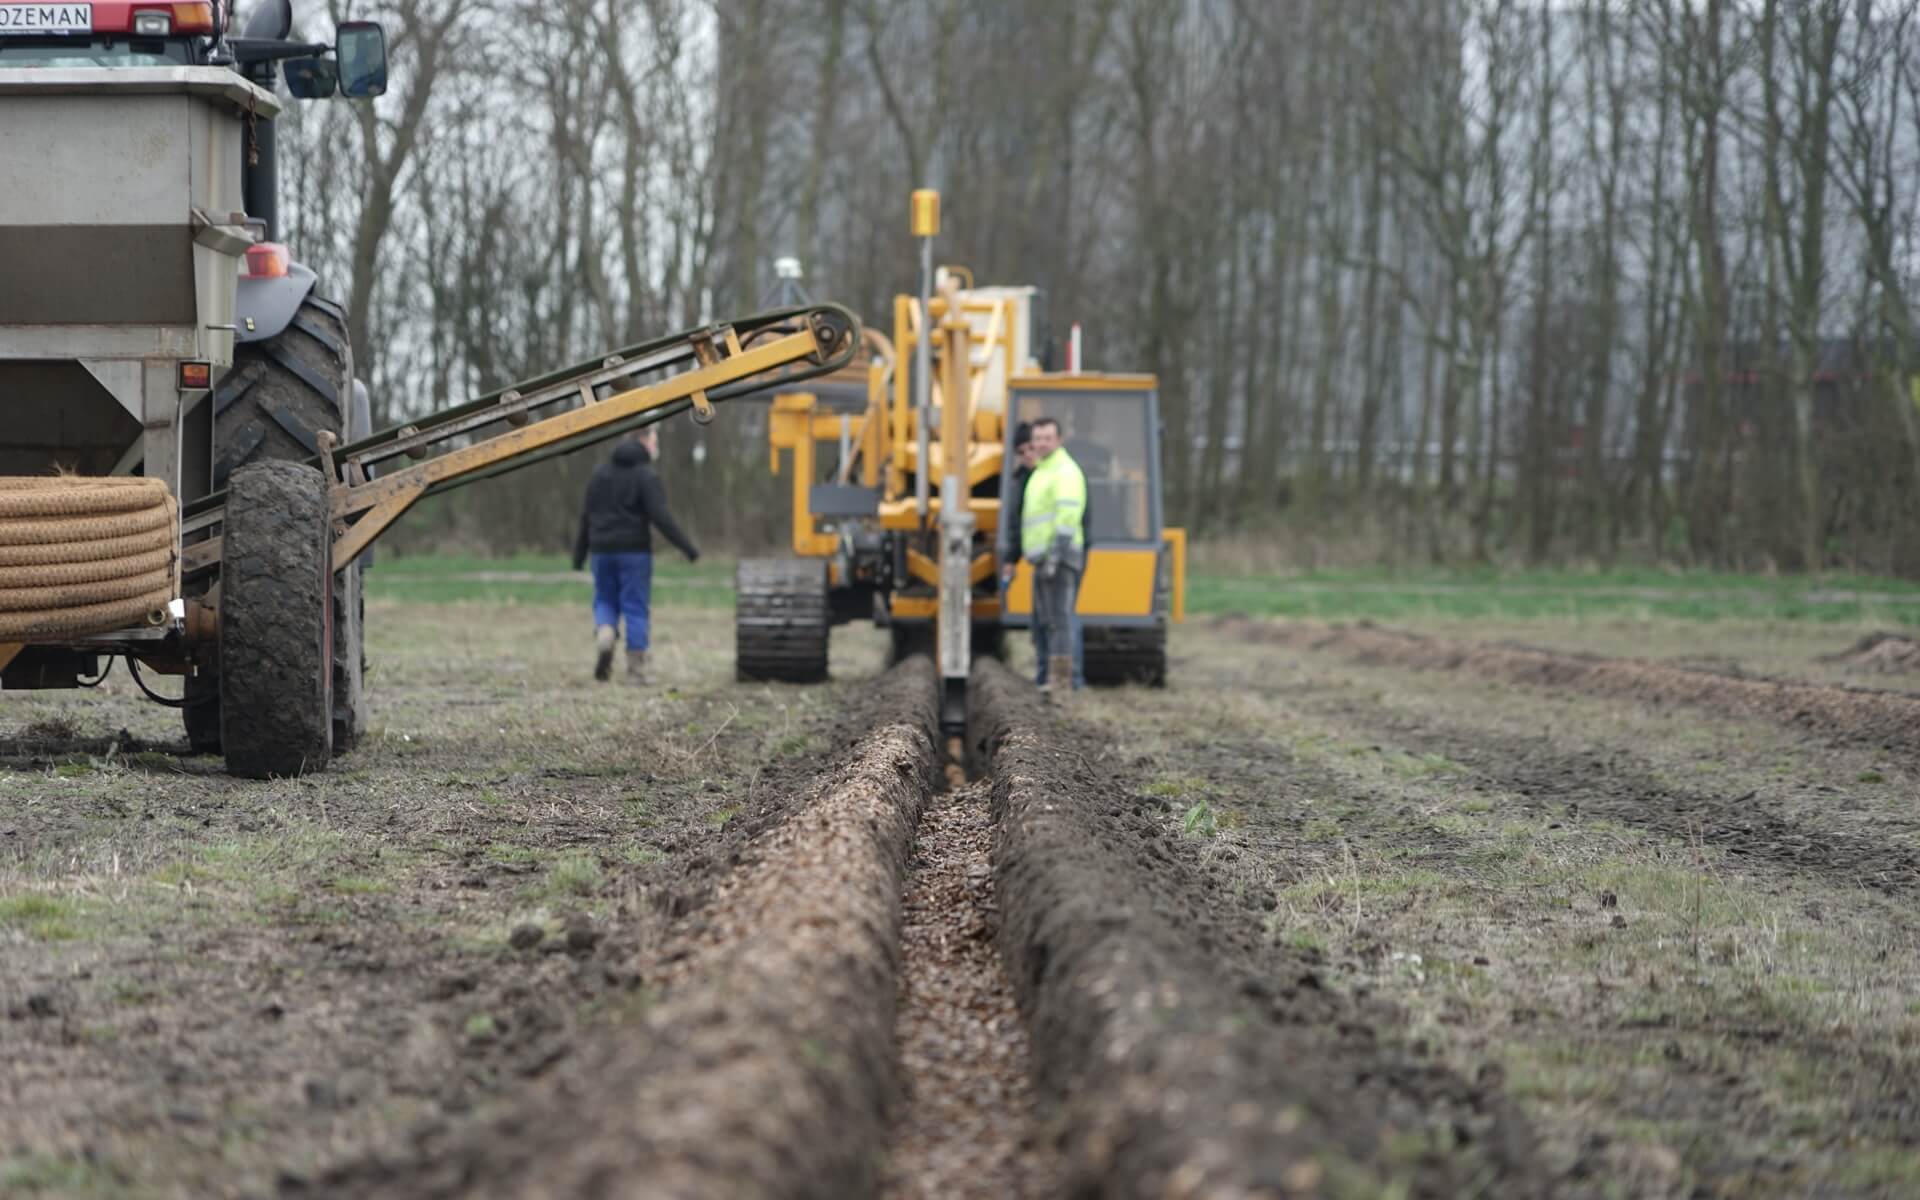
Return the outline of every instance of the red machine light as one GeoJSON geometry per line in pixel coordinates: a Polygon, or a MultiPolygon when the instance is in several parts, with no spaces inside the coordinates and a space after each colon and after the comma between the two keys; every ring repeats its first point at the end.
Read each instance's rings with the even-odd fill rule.
{"type": "Polygon", "coordinates": [[[256,244],[245,251],[245,278],[280,278],[289,275],[290,260],[288,248],[283,244],[269,242],[256,244]]]}
{"type": "Polygon", "coordinates": [[[202,361],[185,361],[178,364],[178,389],[182,391],[207,390],[211,388],[211,363],[202,361]]]}

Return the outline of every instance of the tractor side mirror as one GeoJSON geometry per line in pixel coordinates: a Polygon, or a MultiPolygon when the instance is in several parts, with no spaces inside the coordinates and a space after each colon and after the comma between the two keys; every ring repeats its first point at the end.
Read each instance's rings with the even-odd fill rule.
{"type": "Polygon", "coordinates": [[[369,98],[384,94],[387,86],[387,62],[384,32],[379,24],[371,22],[344,22],[337,27],[335,52],[338,65],[337,74],[340,93],[350,98],[369,98]]]}
{"type": "Polygon", "coordinates": [[[283,70],[289,91],[294,98],[305,100],[329,98],[336,94],[340,81],[335,61],[317,56],[286,60],[283,70]]]}

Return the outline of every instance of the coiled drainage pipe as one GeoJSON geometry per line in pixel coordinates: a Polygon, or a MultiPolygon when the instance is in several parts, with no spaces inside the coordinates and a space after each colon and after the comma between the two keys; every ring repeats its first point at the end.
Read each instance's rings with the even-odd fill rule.
{"type": "Polygon", "coordinates": [[[134,477],[48,476],[44,477],[0,477],[0,643],[76,637],[162,620],[168,603],[179,595],[179,520],[177,503],[162,480],[134,477]]]}

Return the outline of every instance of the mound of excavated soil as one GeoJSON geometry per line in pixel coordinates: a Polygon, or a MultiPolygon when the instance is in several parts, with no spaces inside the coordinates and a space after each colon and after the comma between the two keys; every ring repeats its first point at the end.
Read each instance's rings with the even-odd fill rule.
{"type": "Polygon", "coordinates": [[[226,777],[217,760],[176,754],[130,698],[96,700],[105,710],[0,732],[0,900],[47,893],[52,910],[86,918],[41,936],[0,913],[0,1195],[34,1192],[41,1162],[144,1195],[366,1194],[358,1185],[323,1186],[335,1165],[409,1157],[581,1051],[605,1014],[639,1012],[656,985],[649,954],[675,928],[691,924],[754,834],[782,824],[822,770],[844,764],[849,744],[872,730],[881,710],[848,703],[841,719],[726,686],[679,696],[596,693],[609,710],[632,713],[615,756],[569,716],[551,751],[533,748],[534,729],[500,729],[501,744],[458,752],[466,713],[506,711],[467,692],[406,684],[386,693],[396,723],[434,722],[434,746],[403,758],[378,745],[322,776],[265,786],[226,777]],[[579,863],[591,874],[563,890],[551,883],[556,865],[579,863]],[[768,757],[781,727],[801,749],[768,757]],[[112,734],[126,713],[146,738],[112,734]]]}
{"type": "Polygon", "coordinates": [[[1109,742],[1047,710],[1029,686],[990,660],[977,665],[972,681],[969,746],[992,771],[1000,950],[1027,1016],[1039,1085],[1061,1106],[1068,1175],[1066,1194],[1140,1197],[1364,1194],[1533,1196],[1547,1190],[1528,1125],[1495,1088],[1482,1088],[1393,1041],[1399,1014],[1342,994],[1324,983],[1311,953],[1273,944],[1156,809],[1123,778],[1099,766],[1109,742]]]}
{"type": "Polygon", "coordinates": [[[806,798],[743,850],[737,865],[659,953],[629,960],[658,1002],[586,1033],[563,1063],[511,1097],[502,1111],[422,1148],[413,1161],[355,1163],[320,1181],[326,1194],[405,1197],[828,1196],[868,1194],[876,1183],[888,1113],[898,1094],[893,1057],[901,888],[916,823],[931,791],[936,760],[931,667],[917,657],[878,680],[860,715],[872,731],[818,777],[806,798]]]}
{"type": "Polygon", "coordinates": [[[1864,636],[1847,650],[1836,654],[1819,656],[1818,661],[1836,664],[1851,672],[1888,675],[1920,673],[1920,642],[1904,635],[1881,631],[1864,636]]]}

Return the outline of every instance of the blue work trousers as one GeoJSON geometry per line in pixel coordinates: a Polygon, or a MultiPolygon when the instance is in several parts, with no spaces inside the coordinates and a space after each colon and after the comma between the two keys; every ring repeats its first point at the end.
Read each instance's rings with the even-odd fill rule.
{"type": "Polygon", "coordinates": [[[1036,684],[1047,684],[1050,652],[1064,642],[1067,647],[1065,654],[1071,657],[1074,677],[1070,685],[1076,689],[1085,687],[1083,647],[1077,601],[1081,572],[1071,567],[1061,566],[1050,581],[1035,570],[1032,617],[1038,661],[1036,684]]]}
{"type": "Polygon", "coordinates": [[[593,553],[591,562],[594,590],[593,613],[596,626],[619,626],[621,616],[625,618],[626,645],[628,650],[646,650],[649,646],[649,627],[652,557],[650,552],[593,553]]]}

